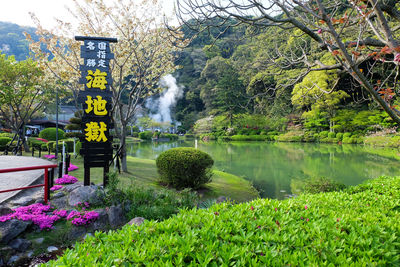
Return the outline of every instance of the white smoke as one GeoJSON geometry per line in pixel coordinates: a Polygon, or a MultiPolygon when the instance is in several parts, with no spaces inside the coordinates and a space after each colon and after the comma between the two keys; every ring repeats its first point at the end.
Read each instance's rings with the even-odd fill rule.
{"type": "Polygon", "coordinates": [[[165,88],[161,95],[159,99],[151,99],[146,103],[146,107],[149,108],[152,113],[150,116],[155,120],[159,122],[172,122],[171,113],[171,108],[175,106],[178,99],[182,97],[183,93],[183,87],[176,85],[176,79],[170,74],[169,74],[161,78],[160,85],[165,88]]]}

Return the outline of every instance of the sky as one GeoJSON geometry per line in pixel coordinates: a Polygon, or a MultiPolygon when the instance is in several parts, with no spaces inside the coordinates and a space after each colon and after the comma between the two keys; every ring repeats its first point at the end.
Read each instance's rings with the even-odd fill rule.
{"type": "MultiPolygon", "coordinates": [[[[28,12],[34,12],[45,28],[52,28],[54,25],[54,18],[58,18],[67,21],[71,21],[68,11],[65,8],[65,6],[73,7],[73,0],[1,0],[0,17],[0,21],[16,23],[22,26],[30,26],[35,27],[35,26],[28,12]]],[[[174,0],[161,0],[165,14],[171,15],[173,11],[173,6],[174,0]]]]}

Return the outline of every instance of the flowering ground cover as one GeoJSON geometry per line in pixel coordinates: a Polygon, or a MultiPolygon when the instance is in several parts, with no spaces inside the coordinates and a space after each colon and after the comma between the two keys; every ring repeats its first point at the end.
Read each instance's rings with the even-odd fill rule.
{"type": "Polygon", "coordinates": [[[70,165],[68,168],[68,172],[74,171],[78,169],[78,166],[71,164],[70,165]]]}
{"type": "Polygon", "coordinates": [[[72,184],[78,182],[78,179],[76,177],[66,174],[64,175],[62,176],[64,177],[58,178],[54,181],[57,184],[72,184]]]}
{"type": "Polygon", "coordinates": [[[45,205],[40,203],[36,203],[28,206],[19,207],[15,209],[13,209],[13,213],[2,216],[0,216],[0,222],[4,222],[9,220],[16,219],[24,221],[31,221],[41,229],[52,229],[55,222],[63,218],[69,221],[75,225],[86,225],[93,222],[98,218],[99,214],[94,211],[89,211],[81,212],[74,210],[69,212],[66,210],[57,210],[53,208],[49,205],[45,205]]]}
{"type": "Polygon", "coordinates": [[[44,155],[42,156],[48,159],[55,159],[56,158],[55,155],[47,154],[49,155],[44,155]]]}
{"type": "Polygon", "coordinates": [[[285,200],[258,199],[251,202],[238,204],[226,203],[215,205],[208,209],[181,210],[179,214],[161,222],[148,221],[140,226],[125,226],[119,231],[105,233],[99,232],[68,250],[56,261],[48,262],[49,266],[89,266],[136,265],[177,266],[189,265],[212,266],[228,265],[245,266],[319,266],[323,265],[358,266],[400,266],[400,177],[382,177],[340,192],[301,195],[297,198],[285,200]]]}

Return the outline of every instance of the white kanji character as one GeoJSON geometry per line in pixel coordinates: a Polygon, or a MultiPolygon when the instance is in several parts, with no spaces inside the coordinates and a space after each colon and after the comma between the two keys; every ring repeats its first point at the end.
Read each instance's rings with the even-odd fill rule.
{"type": "Polygon", "coordinates": [[[87,63],[86,66],[91,67],[95,67],[96,65],[96,59],[87,59],[87,63]]]}
{"type": "Polygon", "coordinates": [[[90,50],[94,50],[95,48],[94,44],[95,45],[93,42],[89,41],[87,44],[87,48],[90,50]]]}
{"type": "Polygon", "coordinates": [[[98,58],[100,58],[105,59],[106,57],[106,52],[104,51],[98,51],[97,54],[98,58]]]}
{"type": "Polygon", "coordinates": [[[102,67],[106,68],[105,62],[107,62],[105,60],[101,59],[99,60],[98,61],[98,67],[102,67]]]}
{"type": "Polygon", "coordinates": [[[101,50],[106,50],[106,44],[108,43],[104,42],[100,42],[99,44],[98,42],[98,49],[101,50]]]}

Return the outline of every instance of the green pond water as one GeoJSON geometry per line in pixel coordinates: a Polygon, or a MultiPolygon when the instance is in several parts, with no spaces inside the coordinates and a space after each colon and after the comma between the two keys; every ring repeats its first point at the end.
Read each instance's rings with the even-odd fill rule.
{"type": "MultiPolygon", "coordinates": [[[[243,177],[251,181],[255,187],[259,190],[262,197],[283,199],[299,192],[305,179],[312,177],[326,177],[348,185],[356,185],[367,179],[374,178],[384,175],[394,176],[400,174],[400,158],[398,150],[386,149],[378,149],[365,146],[353,145],[343,145],[296,143],[257,142],[207,143],[198,142],[198,148],[210,154],[215,161],[214,168],[243,177]]],[[[136,143],[128,145],[128,154],[135,157],[150,159],[155,159],[162,152],[174,147],[194,147],[194,141],[175,141],[177,142],[159,143],[155,142],[149,143],[136,143]]]]}

